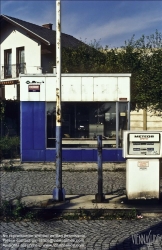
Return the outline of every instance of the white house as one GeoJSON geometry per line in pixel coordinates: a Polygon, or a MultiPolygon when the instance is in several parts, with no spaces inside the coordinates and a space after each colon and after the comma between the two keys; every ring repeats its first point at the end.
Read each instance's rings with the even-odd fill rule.
{"type": "MultiPolygon", "coordinates": [[[[0,52],[1,50],[0,59],[1,64],[0,77],[0,98],[11,99],[19,99],[19,73],[23,73],[28,74],[32,73],[36,74],[41,73],[52,73],[53,71],[52,66],[55,66],[56,50],[56,31],[52,30],[52,24],[44,24],[41,26],[24,21],[19,19],[4,15],[0,15],[0,52]]],[[[75,48],[84,43],[69,35],[62,33],[62,47],[70,47],[75,48]]]]}

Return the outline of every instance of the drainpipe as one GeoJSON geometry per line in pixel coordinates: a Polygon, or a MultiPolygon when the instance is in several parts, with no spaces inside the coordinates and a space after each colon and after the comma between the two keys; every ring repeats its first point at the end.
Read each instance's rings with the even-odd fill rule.
{"type": "Polygon", "coordinates": [[[57,72],[56,77],[56,186],[53,191],[53,199],[57,201],[61,201],[65,200],[65,191],[62,187],[62,146],[61,127],[61,120],[62,116],[61,111],[61,0],[56,0],[56,68],[57,72]]]}

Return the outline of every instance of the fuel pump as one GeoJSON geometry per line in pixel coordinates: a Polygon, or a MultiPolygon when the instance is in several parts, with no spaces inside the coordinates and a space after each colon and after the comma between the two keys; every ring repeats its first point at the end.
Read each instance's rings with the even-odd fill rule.
{"type": "Polygon", "coordinates": [[[160,159],[162,156],[162,132],[156,131],[124,131],[123,136],[123,157],[126,158],[126,191],[128,200],[137,199],[160,199],[160,159]]]}

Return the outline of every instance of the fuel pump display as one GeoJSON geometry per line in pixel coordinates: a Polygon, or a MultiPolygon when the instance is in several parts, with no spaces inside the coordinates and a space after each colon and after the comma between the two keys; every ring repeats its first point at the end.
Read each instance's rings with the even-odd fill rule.
{"type": "Polygon", "coordinates": [[[160,153],[160,134],[149,134],[151,135],[145,134],[129,134],[129,155],[159,155],[160,153]]]}

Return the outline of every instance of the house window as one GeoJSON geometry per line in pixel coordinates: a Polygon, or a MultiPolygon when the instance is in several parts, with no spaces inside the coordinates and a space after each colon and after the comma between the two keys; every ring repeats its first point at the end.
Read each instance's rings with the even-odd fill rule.
{"type": "Polygon", "coordinates": [[[16,49],[16,70],[17,78],[21,72],[23,74],[25,71],[25,54],[24,47],[20,47],[16,49]]]}
{"type": "Polygon", "coordinates": [[[4,53],[4,76],[5,78],[9,78],[12,77],[12,51],[10,48],[9,50],[5,50],[4,53]]]}

